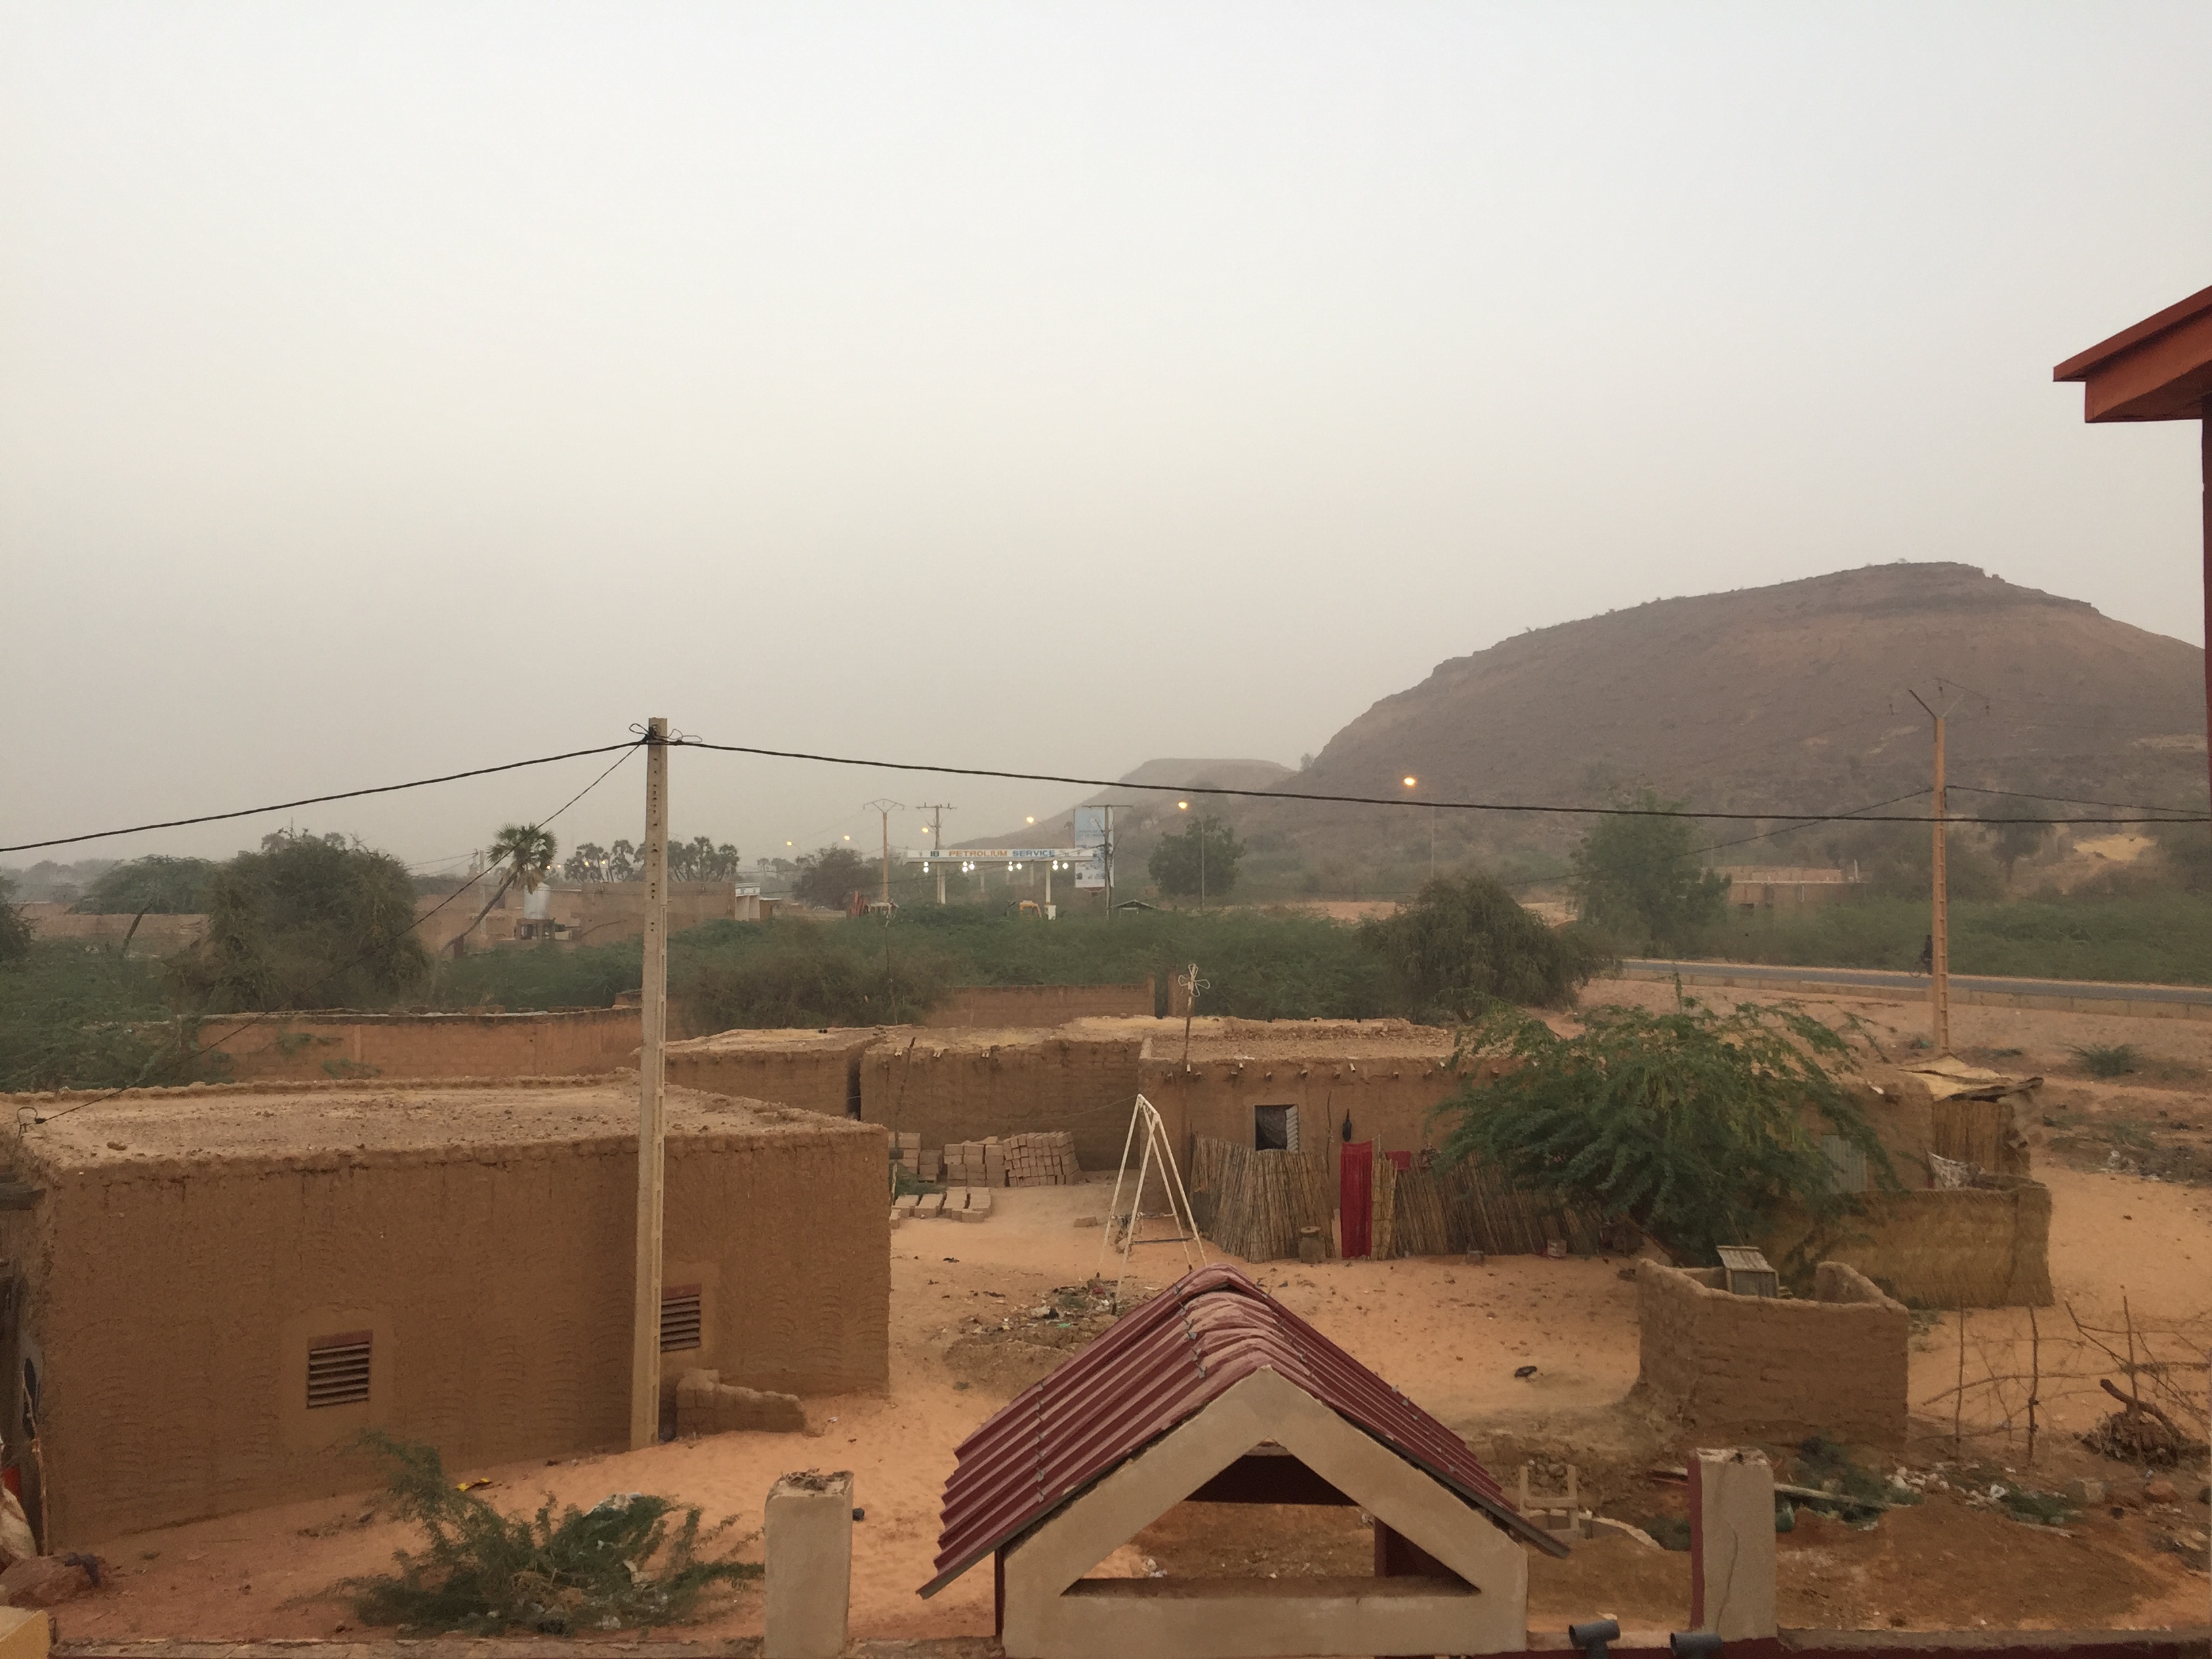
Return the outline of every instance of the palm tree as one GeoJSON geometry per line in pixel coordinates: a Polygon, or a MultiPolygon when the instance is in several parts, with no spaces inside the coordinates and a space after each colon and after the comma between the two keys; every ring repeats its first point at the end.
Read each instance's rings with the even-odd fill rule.
{"type": "Polygon", "coordinates": [[[554,866],[558,845],[551,833],[540,826],[510,824],[501,827],[489,849],[494,866],[507,863],[508,871],[497,890],[470,925],[471,933],[492,908],[496,908],[519,878],[526,894],[532,892],[545,881],[554,866]]]}

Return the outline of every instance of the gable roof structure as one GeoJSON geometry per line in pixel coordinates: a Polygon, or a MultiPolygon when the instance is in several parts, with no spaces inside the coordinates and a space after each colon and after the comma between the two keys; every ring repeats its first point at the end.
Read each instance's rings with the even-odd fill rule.
{"type": "Polygon", "coordinates": [[[1220,1263],[1195,1270],[1148,1302],[988,1419],[957,1449],[956,1468],[945,1486],[936,1575],[919,1593],[931,1597],[980,1561],[1048,1518],[1109,1472],[1197,1414],[1248,1376],[1270,1370],[1454,1492],[1510,1534],[1552,1555],[1565,1555],[1566,1547],[1516,1511],[1494,1479],[1457,1436],[1231,1267],[1220,1263]]]}

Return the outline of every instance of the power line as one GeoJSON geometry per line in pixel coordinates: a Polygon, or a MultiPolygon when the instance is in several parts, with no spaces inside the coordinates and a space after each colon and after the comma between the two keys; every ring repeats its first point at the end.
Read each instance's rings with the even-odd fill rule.
{"type": "MultiPolygon", "coordinates": [[[[1905,815],[1809,814],[1779,811],[1692,811],[1671,808],[1413,799],[1404,796],[1370,796],[1180,784],[1163,784],[866,758],[714,743],[688,738],[671,740],[672,745],[696,747],[713,751],[830,764],[1026,781],[1047,781],[1088,787],[1139,789],[1162,794],[1228,796],[1264,800],[1424,808],[1486,812],[1552,813],[1569,816],[1669,817],[1765,823],[1777,818],[1796,818],[1809,825],[1848,817],[1857,822],[1931,823],[1931,817],[1905,815]]],[[[2091,817],[2045,818],[1996,817],[1951,818],[1950,823],[1966,824],[2025,823],[2112,825],[2151,823],[2212,822],[2212,817],[2200,815],[2186,818],[2091,817]]]]}
{"type": "MultiPolygon", "coordinates": [[[[2177,814],[2187,813],[2188,809],[2138,803],[2118,803],[2097,799],[2064,797],[1952,783],[1948,786],[1950,789],[2013,798],[2063,804],[2086,805],[2126,810],[2177,814]]],[[[2146,822],[2196,822],[2203,819],[2185,816],[2170,818],[2153,819],[2146,822]]]]}
{"type": "Polygon", "coordinates": [[[635,742],[597,746],[527,760],[513,762],[401,783],[354,789],[281,803],[0,847],[0,853],[15,853],[73,844],[152,830],[191,826],[385,793],[404,791],[631,748],[635,742]]]}
{"type": "MultiPolygon", "coordinates": [[[[1695,849],[1691,856],[1702,856],[1705,854],[1769,839],[1823,823],[1856,822],[1893,822],[1898,820],[1869,818],[1862,816],[1878,808],[1930,793],[1930,789],[1921,787],[1852,811],[1832,817],[1796,820],[1778,829],[1695,849]]],[[[1916,819],[1911,822],[1927,822],[1930,821],[1916,819]]]]}
{"type": "MultiPolygon", "coordinates": [[[[196,1047],[191,1057],[196,1058],[221,1047],[270,1013],[297,1009],[302,1000],[377,954],[392,948],[388,943],[369,946],[291,995],[280,1009],[259,1011],[210,1042],[196,1047]]],[[[641,740],[617,746],[624,751],[610,766],[556,809],[530,827],[536,830],[551,823],[598,787],[643,744],[641,740]]],[[[437,904],[414,919],[397,937],[404,938],[457,901],[472,887],[490,877],[495,864],[477,873],[437,904]]],[[[100,1103],[130,1090],[143,1086],[161,1057],[157,1055],[132,1083],[34,1120],[40,1124],[86,1106],[100,1103]]],[[[172,1069],[187,1056],[172,1054],[163,1069],[172,1069]]]]}

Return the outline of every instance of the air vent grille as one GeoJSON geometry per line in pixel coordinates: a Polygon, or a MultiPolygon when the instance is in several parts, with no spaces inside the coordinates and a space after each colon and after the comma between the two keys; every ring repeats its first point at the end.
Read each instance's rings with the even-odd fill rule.
{"type": "Polygon", "coordinates": [[[319,1338],[308,1346],[306,1405],[310,1409],[354,1404],[368,1401],[370,1395],[372,1333],[365,1330],[319,1338]]]}
{"type": "Polygon", "coordinates": [[[664,1352],[697,1349],[702,1346],[702,1313],[701,1285],[694,1285],[671,1288],[663,1292],[660,1316],[660,1350],[664,1352]]]}

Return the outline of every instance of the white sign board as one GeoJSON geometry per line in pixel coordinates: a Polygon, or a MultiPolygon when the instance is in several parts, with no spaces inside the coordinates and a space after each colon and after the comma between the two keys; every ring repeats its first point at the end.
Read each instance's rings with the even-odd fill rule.
{"type": "Polygon", "coordinates": [[[1085,854],[1077,866],[1076,885],[1079,890],[1103,890],[1108,884],[1108,808],[1099,805],[1074,808],[1073,838],[1085,854]]]}

